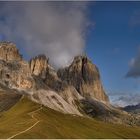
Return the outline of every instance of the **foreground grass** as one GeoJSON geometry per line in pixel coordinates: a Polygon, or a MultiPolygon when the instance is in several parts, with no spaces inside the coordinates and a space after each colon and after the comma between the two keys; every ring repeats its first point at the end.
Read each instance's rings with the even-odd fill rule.
{"type": "Polygon", "coordinates": [[[21,100],[7,112],[3,113],[0,118],[0,138],[8,138],[16,134],[25,130],[36,123],[38,119],[39,123],[29,130],[24,133],[18,135],[13,138],[17,138],[48,138],[130,138],[128,139],[135,138],[140,138],[140,128],[138,127],[125,127],[127,126],[109,124],[92,119],[69,115],[63,114],[45,107],[42,107],[39,111],[40,105],[32,102],[26,98],[24,98],[21,100]],[[38,110],[37,112],[33,112],[33,114],[36,119],[33,119],[29,113],[36,110],[38,110]]]}

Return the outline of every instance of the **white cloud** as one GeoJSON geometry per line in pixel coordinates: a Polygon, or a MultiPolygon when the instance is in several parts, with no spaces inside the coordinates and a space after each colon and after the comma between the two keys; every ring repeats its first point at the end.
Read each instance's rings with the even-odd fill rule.
{"type": "Polygon", "coordinates": [[[71,59],[76,55],[82,54],[84,50],[85,44],[85,38],[87,26],[89,23],[86,13],[87,2],[8,2],[1,5],[0,14],[0,33],[8,40],[13,41],[24,46],[24,50],[26,51],[28,56],[33,56],[42,53],[49,57],[52,64],[56,67],[60,67],[68,64],[71,59]]]}
{"type": "Polygon", "coordinates": [[[110,93],[109,96],[110,94],[109,98],[110,96],[111,102],[113,105],[114,105],[123,107],[129,105],[136,105],[140,103],[140,94],[138,93],[110,93]]]}

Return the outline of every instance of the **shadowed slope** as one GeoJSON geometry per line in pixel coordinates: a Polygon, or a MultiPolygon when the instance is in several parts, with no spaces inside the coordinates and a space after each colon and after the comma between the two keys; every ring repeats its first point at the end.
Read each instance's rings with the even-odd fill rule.
{"type": "Polygon", "coordinates": [[[15,90],[11,90],[8,88],[0,84],[0,112],[6,111],[7,110],[13,106],[15,104],[16,104],[21,97],[23,95],[18,94],[15,90]]]}

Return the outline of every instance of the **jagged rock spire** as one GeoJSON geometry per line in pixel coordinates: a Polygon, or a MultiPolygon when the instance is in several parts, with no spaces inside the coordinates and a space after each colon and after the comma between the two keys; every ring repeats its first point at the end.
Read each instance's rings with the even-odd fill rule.
{"type": "Polygon", "coordinates": [[[16,45],[10,42],[0,42],[0,59],[6,61],[21,61],[22,59],[22,55],[21,55],[16,47],[16,45]]]}
{"type": "Polygon", "coordinates": [[[29,63],[31,72],[31,74],[38,76],[40,76],[42,78],[46,78],[46,71],[48,66],[48,62],[49,60],[45,55],[41,54],[42,55],[39,55],[31,59],[29,63]]]}

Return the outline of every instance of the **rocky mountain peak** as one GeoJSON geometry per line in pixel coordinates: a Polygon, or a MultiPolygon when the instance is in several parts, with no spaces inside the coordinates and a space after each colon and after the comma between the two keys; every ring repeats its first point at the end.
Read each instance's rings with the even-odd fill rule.
{"type": "Polygon", "coordinates": [[[87,56],[76,56],[73,61],[71,65],[69,66],[69,70],[79,74],[83,81],[83,82],[91,84],[89,83],[93,83],[93,81],[100,78],[98,68],[93,64],[92,63],[87,56]]]}
{"type": "Polygon", "coordinates": [[[84,61],[88,60],[88,57],[85,55],[78,55],[80,56],[75,56],[73,62],[84,61]]]}
{"type": "Polygon", "coordinates": [[[0,42],[0,59],[6,61],[21,61],[22,59],[22,55],[20,55],[19,51],[16,47],[16,45],[10,42],[0,42]]]}
{"type": "Polygon", "coordinates": [[[39,55],[31,59],[29,63],[30,67],[31,73],[32,74],[36,76],[40,76],[41,78],[45,78],[46,76],[46,71],[48,66],[48,62],[49,60],[46,56],[41,54],[42,55],[39,55]]]}
{"type": "Polygon", "coordinates": [[[58,70],[58,75],[62,80],[67,82],[69,84],[75,87],[79,93],[83,96],[87,98],[92,98],[97,99],[101,101],[108,102],[108,98],[103,89],[102,84],[100,80],[100,76],[98,68],[93,64],[92,63],[86,56],[76,56],[73,61],[71,65],[69,67],[62,69],[58,70]]]}

